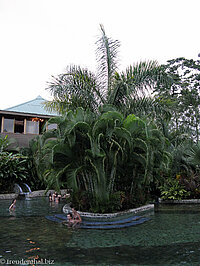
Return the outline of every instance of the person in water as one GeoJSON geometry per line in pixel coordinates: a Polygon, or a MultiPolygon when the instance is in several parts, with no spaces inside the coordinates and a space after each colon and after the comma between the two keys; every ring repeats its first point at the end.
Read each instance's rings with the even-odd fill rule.
{"type": "Polygon", "coordinates": [[[52,196],[52,201],[55,201],[56,196],[56,192],[54,192],[52,196]]]}
{"type": "Polygon", "coordinates": [[[52,202],[52,195],[53,194],[49,193],[49,201],[52,202]]]}
{"type": "Polygon", "coordinates": [[[59,203],[61,198],[63,197],[59,194],[57,193],[59,192],[54,192],[52,196],[52,201],[56,201],[54,202],[59,203]]]}
{"type": "Polygon", "coordinates": [[[63,194],[62,199],[66,199],[70,198],[70,194],[68,193],[64,194],[64,196],[63,194]]]}
{"type": "Polygon", "coordinates": [[[62,198],[62,196],[56,192],[55,195],[56,195],[55,198],[55,202],[58,203],[59,203],[61,198],[62,198]]]}
{"type": "Polygon", "coordinates": [[[16,199],[13,199],[11,204],[9,208],[9,211],[11,211],[15,210],[16,206],[15,203],[16,205],[16,199]]]}

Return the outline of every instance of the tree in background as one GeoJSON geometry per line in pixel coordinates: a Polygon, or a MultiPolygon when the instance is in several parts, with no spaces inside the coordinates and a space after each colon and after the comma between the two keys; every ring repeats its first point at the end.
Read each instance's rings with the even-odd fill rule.
{"type": "MultiPolygon", "coordinates": [[[[165,189],[173,184],[174,186],[170,193],[178,193],[180,192],[183,184],[185,190],[190,192],[190,196],[195,197],[199,197],[200,191],[200,174],[197,162],[198,155],[199,135],[200,109],[199,111],[200,103],[200,99],[199,95],[200,89],[200,60],[195,61],[183,58],[178,58],[169,61],[164,67],[166,71],[172,78],[172,83],[167,86],[162,86],[162,84],[156,88],[155,93],[156,100],[164,109],[169,110],[171,116],[168,121],[159,121],[164,134],[169,141],[170,145],[169,151],[172,157],[171,168],[169,177],[166,181],[166,187],[164,185],[164,193],[169,196],[168,193],[165,189]]],[[[176,198],[175,194],[170,196],[176,198]]],[[[187,196],[188,196],[188,193],[183,193],[187,196]]]]}
{"type": "Polygon", "coordinates": [[[179,133],[189,133],[196,142],[200,141],[199,140],[200,107],[200,95],[199,97],[200,89],[200,61],[189,60],[184,58],[176,58],[178,59],[169,60],[167,65],[165,65],[166,72],[169,73],[173,80],[172,84],[169,86],[158,86],[155,91],[157,96],[156,97],[158,102],[166,108],[170,109],[172,117],[170,123],[170,129],[179,133]]]}

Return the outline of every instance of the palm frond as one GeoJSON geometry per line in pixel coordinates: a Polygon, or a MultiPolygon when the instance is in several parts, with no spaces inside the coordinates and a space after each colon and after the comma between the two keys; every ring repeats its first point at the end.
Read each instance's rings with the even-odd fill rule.
{"type": "Polygon", "coordinates": [[[106,97],[107,98],[110,93],[110,91],[113,79],[114,73],[116,72],[117,68],[117,61],[118,49],[120,45],[119,41],[117,40],[113,40],[106,35],[103,25],[101,23],[100,27],[101,31],[101,35],[100,39],[96,42],[97,46],[96,53],[98,65],[98,77],[102,86],[102,88],[104,91],[104,97],[106,97]]]}
{"type": "Polygon", "coordinates": [[[163,84],[168,85],[171,79],[170,78],[165,72],[164,68],[157,63],[157,61],[153,61],[149,60],[151,61],[144,61],[134,64],[133,65],[128,67],[124,73],[123,71],[120,77],[127,85],[129,89],[129,94],[130,94],[135,98],[150,94],[152,93],[154,88],[159,84],[163,84]]]}
{"type": "Polygon", "coordinates": [[[54,100],[46,104],[46,107],[54,110],[55,109],[63,114],[70,109],[74,110],[78,107],[82,106],[85,109],[89,108],[92,110],[97,110],[99,105],[103,100],[101,94],[97,85],[97,81],[95,75],[87,69],[84,69],[79,66],[72,65],[67,68],[65,73],[61,74],[57,77],[52,77],[52,81],[48,82],[48,86],[47,90],[49,90],[52,95],[54,100]]]}
{"type": "Polygon", "coordinates": [[[200,165],[200,142],[198,143],[192,147],[191,148],[188,152],[189,157],[188,160],[191,163],[195,165],[199,165],[198,166],[200,165]]]}

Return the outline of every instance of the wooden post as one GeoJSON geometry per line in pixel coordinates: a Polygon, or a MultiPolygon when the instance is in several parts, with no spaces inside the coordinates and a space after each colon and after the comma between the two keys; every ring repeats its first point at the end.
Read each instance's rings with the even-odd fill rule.
{"type": "Polygon", "coordinates": [[[27,123],[27,119],[25,117],[24,122],[24,134],[26,134],[27,123]]]}
{"type": "Polygon", "coordinates": [[[4,127],[4,117],[2,117],[1,126],[1,133],[3,133],[4,127]]]}

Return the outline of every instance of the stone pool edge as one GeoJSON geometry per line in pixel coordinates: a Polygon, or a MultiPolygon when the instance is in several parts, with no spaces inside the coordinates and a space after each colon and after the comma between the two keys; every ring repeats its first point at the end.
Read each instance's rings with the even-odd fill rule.
{"type": "MultiPolygon", "coordinates": [[[[26,194],[27,199],[28,198],[41,197],[46,197],[50,194],[48,193],[52,193],[56,190],[49,190],[45,195],[45,190],[39,190],[37,191],[33,191],[28,194],[26,194]]],[[[12,193],[8,194],[0,194],[0,200],[7,199],[13,199],[18,197],[20,195],[17,193],[12,193]]],[[[67,189],[61,189],[61,193],[64,194],[68,193],[70,191],[67,189]]]]}
{"type": "Polygon", "coordinates": [[[134,213],[132,214],[136,213],[150,210],[154,210],[154,204],[149,204],[136,208],[130,209],[125,211],[114,213],[109,213],[103,214],[97,213],[81,212],[79,210],[79,215],[80,213],[81,217],[91,217],[95,218],[96,217],[101,218],[99,217],[106,218],[111,218],[115,217],[129,214],[134,213]]]}
{"type": "Polygon", "coordinates": [[[200,204],[200,199],[191,199],[175,200],[164,200],[159,198],[158,202],[155,204],[200,204]]]}

